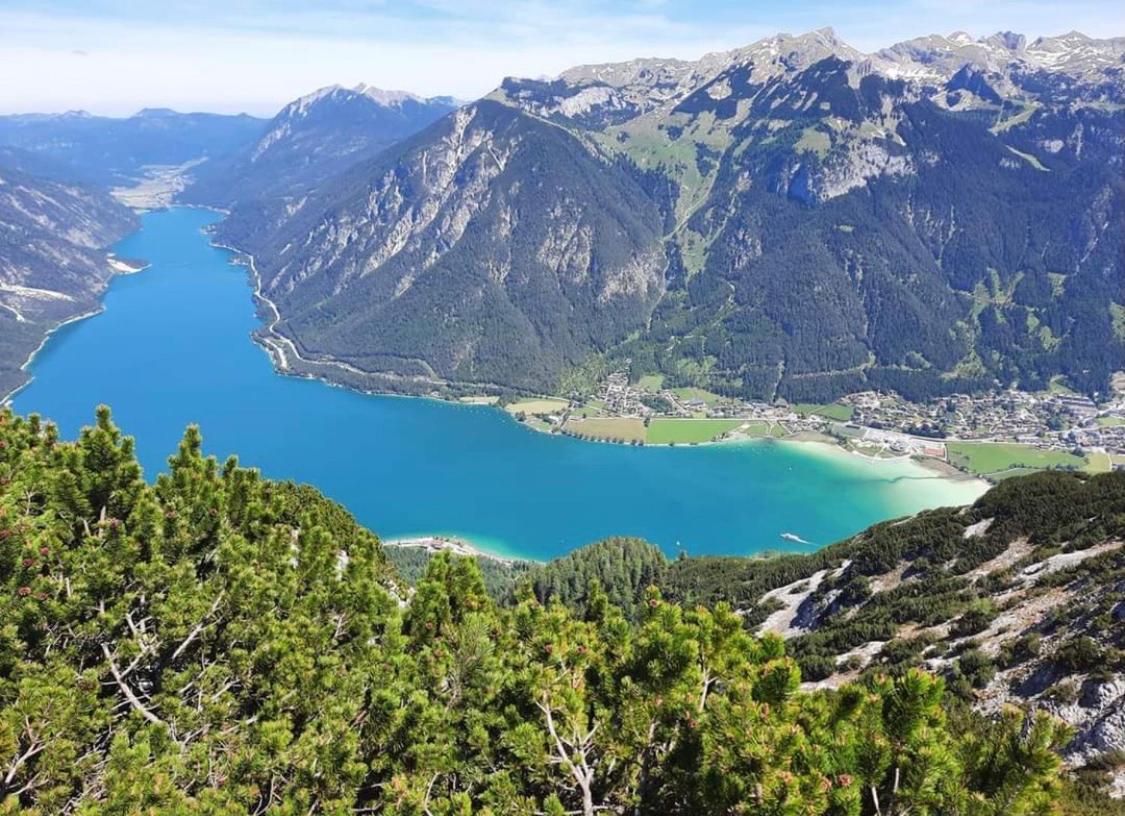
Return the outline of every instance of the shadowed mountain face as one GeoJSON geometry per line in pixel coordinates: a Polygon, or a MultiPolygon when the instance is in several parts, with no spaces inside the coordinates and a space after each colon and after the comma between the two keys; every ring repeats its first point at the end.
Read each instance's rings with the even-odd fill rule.
{"type": "Polygon", "coordinates": [[[700,385],[743,396],[822,400],[867,387],[895,388],[912,397],[1005,384],[1036,388],[1057,373],[1091,393],[1105,388],[1110,371],[1121,367],[1125,210],[1122,159],[1125,154],[1125,40],[1094,40],[1075,34],[1029,42],[1017,35],[928,37],[864,55],[824,30],[797,37],[782,35],[695,62],[647,60],[572,69],[551,81],[507,79],[490,97],[426,129],[407,144],[318,186],[309,196],[262,202],[225,223],[224,236],[257,254],[266,292],[282,310],[280,329],[311,357],[342,358],[360,370],[542,390],[558,389],[576,367],[596,358],[664,374],[669,385],[700,385]]]}
{"type": "Polygon", "coordinates": [[[456,108],[456,102],[448,97],[421,98],[405,92],[386,91],[362,85],[352,89],[336,86],[325,88],[290,103],[262,129],[255,139],[231,154],[203,164],[193,171],[194,183],[182,198],[187,201],[227,207],[279,196],[298,196],[319,186],[352,165],[372,157],[393,144],[412,135],[456,108]]]}
{"type": "Polygon", "coordinates": [[[6,394],[27,380],[20,367],[49,331],[61,322],[96,309],[99,297],[113,271],[103,248],[137,227],[134,215],[103,192],[27,173],[24,169],[42,160],[3,150],[0,154],[0,394],[6,394]]]}

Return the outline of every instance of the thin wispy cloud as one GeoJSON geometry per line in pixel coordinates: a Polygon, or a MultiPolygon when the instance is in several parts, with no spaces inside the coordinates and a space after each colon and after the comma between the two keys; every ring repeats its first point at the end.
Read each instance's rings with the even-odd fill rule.
{"type": "Polygon", "coordinates": [[[910,0],[898,3],[867,0],[844,8],[837,2],[631,0],[613,3],[584,0],[411,0],[407,2],[336,0],[299,8],[277,0],[166,2],[9,0],[0,11],[0,29],[6,33],[0,68],[4,76],[20,78],[0,86],[0,111],[85,109],[122,115],[145,105],[269,114],[293,97],[326,84],[366,82],[429,94],[451,94],[468,98],[488,92],[506,75],[552,75],[575,64],[652,56],[695,58],[708,51],[734,48],[778,31],[799,32],[830,25],[855,46],[870,51],[909,37],[962,30],[978,36],[1002,29],[1017,29],[1031,36],[1081,29],[1098,36],[1125,34],[1125,13],[1120,3],[1083,0],[1065,5],[1027,0],[910,0]]]}

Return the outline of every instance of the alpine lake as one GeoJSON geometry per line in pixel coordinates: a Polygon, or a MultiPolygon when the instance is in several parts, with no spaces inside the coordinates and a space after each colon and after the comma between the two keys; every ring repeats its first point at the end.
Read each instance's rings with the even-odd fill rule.
{"type": "Polygon", "coordinates": [[[937,506],[969,503],[982,492],[981,482],[949,480],[907,459],[873,461],[818,443],[754,440],[694,446],[638,447],[588,442],[531,430],[498,409],[422,398],[370,395],[277,373],[268,355],[250,337],[258,325],[246,268],[232,263],[232,252],[212,246],[205,230],[221,216],[199,209],[176,208],[144,214],[142,228],[113,247],[118,256],[144,259],[151,265],[140,273],[115,278],[105,296],[102,314],[63,326],[50,337],[28,368],[34,380],[11,399],[15,411],[52,418],[67,439],[92,422],[97,404],[110,405],[116,423],[135,438],[147,479],[161,473],[188,423],[200,425],[206,451],[222,459],[232,454],[269,477],[310,483],[344,505],[364,524],[388,540],[441,534],[459,538],[495,555],[545,560],[609,535],[646,537],[669,553],[749,555],[767,550],[803,552],[837,541],[875,522],[937,506]]]}

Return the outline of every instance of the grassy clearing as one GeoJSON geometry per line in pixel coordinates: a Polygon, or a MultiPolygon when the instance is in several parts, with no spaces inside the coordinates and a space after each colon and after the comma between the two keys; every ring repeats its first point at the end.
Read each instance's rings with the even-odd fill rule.
{"type": "Polygon", "coordinates": [[[579,407],[572,409],[571,414],[572,418],[585,418],[602,416],[606,411],[606,406],[604,402],[600,400],[588,400],[579,407]]]}
{"type": "Polygon", "coordinates": [[[845,422],[852,418],[854,411],[854,407],[836,403],[830,404],[794,404],[790,406],[794,412],[802,416],[816,415],[835,420],[845,422]]]}
{"type": "Polygon", "coordinates": [[[1109,454],[1102,452],[1093,452],[1088,455],[1088,461],[1085,470],[1093,474],[1109,472],[1113,470],[1113,463],[1109,454]]]}
{"type": "Polygon", "coordinates": [[[1125,418],[1114,416],[1097,417],[1097,424],[1102,427],[1111,427],[1125,425],[1125,418]]]}
{"type": "Polygon", "coordinates": [[[630,442],[643,442],[646,438],[646,429],[642,420],[633,418],[611,417],[600,417],[578,420],[571,418],[563,428],[567,433],[600,440],[630,442]]]}
{"type": "Polygon", "coordinates": [[[1087,466],[1087,460],[1068,452],[1043,450],[1029,446],[1012,443],[991,443],[949,442],[947,448],[951,463],[978,475],[1014,475],[1007,472],[1018,469],[1029,471],[1064,467],[1083,468],[1087,466]]]}
{"type": "Polygon", "coordinates": [[[692,387],[676,388],[671,390],[682,400],[699,399],[709,405],[718,402],[723,398],[719,395],[704,389],[692,387]]]}
{"type": "Polygon", "coordinates": [[[1039,107],[1038,103],[1031,102],[1026,104],[1016,113],[1006,118],[999,120],[991,129],[994,134],[1002,133],[1011,129],[1028,121],[1039,107]]]}
{"type": "Polygon", "coordinates": [[[795,144],[793,149],[797,152],[811,152],[822,158],[827,155],[831,148],[831,140],[830,136],[814,127],[804,129],[799,140],[795,144]]]}
{"type": "Polygon", "coordinates": [[[650,374],[639,377],[638,387],[643,390],[654,393],[658,392],[663,388],[664,374],[650,374]]]}
{"type": "Polygon", "coordinates": [[[1125,307],[1111,301],[1110,308],[1111,317],[1114,332],[1118,339],[1125,340],[1125,307]]]}
{"type": "Polygon", "coordinates": [[[782,438],[788,436],[789,432],[783,425],[759,420],[756,420],[744,423],[740,430],[740,434],[754,438],[782,438]]]}
{"type": "Polygon", "coordinates": [[[538,415],[556,413],[563,411],[568,407],[569,403],[565,400],[557,399],[544,398],[540,399],[530,399],[522,400],[508,404],[505,408],[510,414],[519,414],[538,415]]]}
{"type": "Polygon", "coordinates": [[[481,395],[479,396],[468,396],[460,397],[458,401],[464,404],[477,405],[496,405],[499,401],[499,396],[494,396],[481,395]]]}
{"type": "Polygon", "coordinates": [[[647,429],[646,442],[650,444],[691,444],[711,441],[742,424],[741,420],[709,419],[653,419],[647,429]]]}
{"type": "Polygon", "coordinates": [[[1046,393],[1052,394],[1067,395],[1075,396],[1079,394],[1067,386],[1062,375],[1057,375],[1051,379],[1046,393]]]}

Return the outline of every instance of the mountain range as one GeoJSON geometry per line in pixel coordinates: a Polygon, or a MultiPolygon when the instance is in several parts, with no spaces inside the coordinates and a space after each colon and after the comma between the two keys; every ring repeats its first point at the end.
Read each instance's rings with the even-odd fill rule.
{"type": "Polygon", "coordinates": [[[111,188],[127,202],[151,206],[152,197],[126,198],[130,188],[150,183],[153,174],[169,174],[176,192],[191,182],[190,194],[178,196],[185,204],[201,201],[225,207],[307,188],[429,124],[457,105],[446,98],[426,100],[401,92],[386,92],[364,86],[353,90],[328,88],[287,105],[273,120],[148,108],[126,118],[94,116],[84,112],[0,116],[0,355],[0,394],[7,394],[27,381],[22,366],[51,330],[63,322],[98,309],[98,299],[113,273],[131,268],[107,257],[107,247],[140,225],[134,214],[110,195],[111,188]],[[189,169],[195,174],[180,182],[189,169]]]}
{"type": "MultiPolygon", "coordinates": [[[[1012,385],[1035,390],[1061,374],[1076,389],[1096,395],[1125,363],[1125,184],[1125,38],[1096,40],[1076,33],[1029,42],[1019,34],[927,36],[865,55],[826,30],[779,36],[693,61],[653,59],[577,67],[551,79],[510,79],[472,104],[362,86],[325,88],[290,103],[273,120],[149,109],[122,120],[77,113],[0,117],[0,164],[28,178],[90,191],[133,184],[157,166],[183,166],[178,201],[228,209],[220,240],[254,255],[261,296],[278,310],[274,331],[295,350],[285,365],[352,385],[389,391],[584,392],[611,366],[747,398],[823,401],[869,387],[897,390],[911,399],[1012,385]]],[[[100,286],[100,277],[64,294],[80,299],[100,286]]],[[[3,356],[13,370],[24,360],[15,352],[3,356]]]]}
{"type": "MultiPolygon", "coordinates": [[[[799,36],[781,35],[694,62],[652,59],[574,68],[551,80],[506,79],[496,91],[315,186],[302,183],[233,213],[218,229],[224,241],[254,254],[263,294],[280,312],[275,330],[293,343],[306,363],[342,362],[320,373],[351,383],[415,389],[446,385],[559,393],[584,387],[593,372],[630,362],[635,373],[662,373],[670,385],[696,385],[744,397],[822,400],[869,387],[893,388],[911,397],[1012,385],[1036,389],[1058,374],[1089,394],[1101,391],[1125,359],[1125,206],[1121,170],[1125,147],[1125,39],[1096,40],[1076,33],[1028,42],[1020,35],[925,37],[865,55],[823,30],[799,36]]],[[[276,147],[298,135],[279,128],[276,147]]]]}
{"type": "Polygon", "coordinates": [[[107,188],[129,185],[144,176],[147,166],[174,165],[229,154],[257,136],[265,124],[264,120],[246,115],[233,116],[207,113],[183,113],[161,108],[149,108],[125,118],[96,116],[80,110],[59,114],[24,114],[0,116],[0,146],[22,150],[32,159],[53,166],[53,174],[75,182],[107,188]]]}

